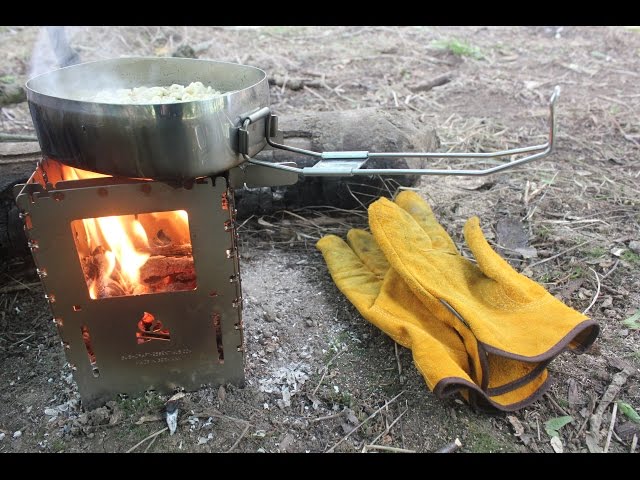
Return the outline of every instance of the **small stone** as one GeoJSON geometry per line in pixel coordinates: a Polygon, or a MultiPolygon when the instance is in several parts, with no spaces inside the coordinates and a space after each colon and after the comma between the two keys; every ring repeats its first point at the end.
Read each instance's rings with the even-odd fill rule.
{"type": "Polygon", "coordinates": [[[16,439],[20,438],[22,436],[22,432],[20,430],[13,432],[13,438],[16,439]]]}
{"type": "Polygon", "coordinates": [[[45,415],[50,416],[57,416],[59,413],[57,409],[50,408],[46,408],[44,411],[45,415]]]}
{"type": "Polygon", "coordinates": [[[634,240],[629,242],[628,247],[631,251],[637,254],[640,254],[640,241],[636,240],[634,240]]]}
{"type": "Polygon", "coordinates": [[[610,318],[614,318],[615,317],[617,313],[615,310],[611,309],[606,309],[604,312],[606,316],[610,318]]]}
{"type": "Polygon", "coordinates": [[[607,308],[612,306],[612,297],[610,296],[606,296],[603,301],[601,305],[602,308],[607,308]]]}
{"type": "Polygon", "coordinates": [[[1,432],[0,433],[0,441],[2,441],[5,437],[6,436],[5,433],[1,432]]]}
{"type": "Polygon", "coordinates": [[[629,330],[627,329],[620,329],[618,333],[620,337],[625,337],[629,335],[629,330]]]}
{"type": "Polygon", "coordinates": [[[314,324],[313,320],[309,319],[307,319],[306,321],[305,319],[306,326],[309,327],[313,327],[314,325],[314,324]]]}

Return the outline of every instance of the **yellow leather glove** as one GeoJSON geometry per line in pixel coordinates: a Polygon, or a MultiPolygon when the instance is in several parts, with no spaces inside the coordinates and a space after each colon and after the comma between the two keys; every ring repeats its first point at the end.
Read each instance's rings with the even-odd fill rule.
{"type": "MultiPolygon", "coordinates": [[[[366,319],[383,330],[399,343],[412,350],[414,361],[431,390],[441,397],[462,389],[463,396],[472,403],[489,404],[504,410],[514,410],[530,403],[543,393],[547,384],[547,373],[542,363],[530,364],[490,355],[481,355],[475,338],[468,329],[458,323],[452,313],[440,304],[435,313],[426,309],[398,275],[389,265],[370,234],[354,229],[348,233],[349,246],[333,234],[322,239],[317,244],[323,254],[335,283],[366,319]],[[449,317],[449,322],[443,322],[438,316],[449,317]],[[490,369],[493,375],[487,375],[490,369]]],[[[437,222],[428,205],[412,192],[402,192],[395,201],[413,216],[415,220],[430,236],[434,248],[449,254],[458,254],[455,244],[437,222]]]]}
{"type": "MultiPolygon", "coordinates": [[[[433,227],[434,218],[429,207],[414,192],[403,192],[394,203],[383,197],[369,206],[369,222],[375,240],[393,269],[425,306],[440,319],[457,330],[466,338],[470,334],[475,338],[482,371],[481,385],[493,394],[509,389],[525,380],[565,349],[581,353],[592,344],[599,332],[598,324],[565,305],[550,294],[540,285],[517,272],[489,246],[481,231],[478,217],[472,217],[466,222],[464,230],[465,239],[478,264],[474,264],[453,249],[446,250],[439,247],[444,230],[433,227]],[[523,371],[522,381],[509,370],[515,368],[532,368],[532,372],[523,371]],[[424,224],[415,220],[421,216],[430,217],[425,229],[424,224]],[[443,306],[454,315],[441,314],[443,306]]],[[[470,349],[467,341],[469,355],[477,354],[470,349]]]]}

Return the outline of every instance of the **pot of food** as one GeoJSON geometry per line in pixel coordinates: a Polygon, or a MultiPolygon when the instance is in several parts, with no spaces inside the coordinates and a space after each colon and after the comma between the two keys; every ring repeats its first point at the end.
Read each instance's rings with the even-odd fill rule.
{"type": "Polygon", "coordinates": [[[266,73],[256,67],[216,61],[180,58],[137,57],[103,60],[69,66],[34,77],[26,83],[28,102],[37,136],[44,155],[71,166],[111,175],[166,180],[180,180],[219,174],[238,166],[251,164],[308,176],[401,175],[483,175],[500,171],[546,156],[552,151],[555,131],[554,106],[560,90],[557,86],[550,100],[549,139],[544,144],[488,153],[388,152],[351,151],[347,152],[316,152],[284,145],[279,134],[277,118],[269,108],[269,87],[266,73]],[[441,169],[366,168],[368,159],[413,158],[464,159],[483,162],[489,159],[509,157],[496,164],[485,168],[457,168],[451,164],[441,169]],[[316,164],[302,168],[295,165],[266,162],[253,157],[267,146],[317,158],[316,164]]]}
{"type": "MultiPolygon", "coordinates": [[[[49,72],[30,79],[26,85],[30,111],[43,154],[73,167],[120,176],[165,179],[192,178],[220,173],[242,163],[245,159],[237,152],[238,126],[247,115],[269,105],[269,87],[265,72],[255,67],[215,61],[179,58],[121,58],[79,64],[49,72]],[[194,81],[211,88],[193,88],[186,93],[169,89],[172,85],[189,88],[194,81]],[[141,93],[139,87],[167,87],[163,93],[151,88],[141,93]]],[[[247,148],[250,156],[258,152],[267,144],[263,135],[247,148]]],[[[260,122],[256,121],[255,129],[260,128],[260,122]]]]}

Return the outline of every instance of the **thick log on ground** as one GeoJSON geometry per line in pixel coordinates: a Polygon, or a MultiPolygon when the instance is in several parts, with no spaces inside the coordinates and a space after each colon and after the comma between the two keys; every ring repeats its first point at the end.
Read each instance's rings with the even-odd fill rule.
{"type": "MultiPolygon", "coordinates": [[[[283,134],[285,144],[314,151],[366,150],[371,152],[434,151],[440,146],[434,130],[430,128],[418,128],[405,112],[391,109],[365,108],[364,109],[329,112],[313,112],[281,116],[279,120],[279,127],[283,134]]],[[[289,209],[310,206],[330,205],[342,208],[354,208],[362,203],[367,204],[380,196],[389,196],[389,190],[394,191],[394,181],[386,185],[380,177],[359,176],[355,177],[309,177],[291,186],[242,189],[236,190],[236,203],[239,218],[268,213],[281,209],[289,209]]],[[[259,153],[257,159],[276,162],[296,162],[300,167],[312,166],[318,159],[282,150],[270,149],[259,153]]],[[[426,164],[423,159],[371,159],[367,164],[367,168],[420,168],[426,164]]],[[[412,186],[418,181],[418,176],[394,176],[393,180],[402,186],[412,186]]]]}
{"type": "MultiPolygon", "coordinates": [[[[372,108],[355,110],[328,112],[313,112],[282,116],[279,123],[286,144],[316,151],[365,150],[373,152],[434,151],[440,146],[433,128],[418,128],[405,112],[372,108]]],[[[330,205],[342,208],[355,208],[361,203],[366,204],[380,196],[388,196],[398,185],[413,186],[419,177],[412,176],[397,176],[388,184],[380,177],[359,176],[342,178],[328,177],[306,178],[296,184],[284,187],[245,188],[236,190],[236,203],[239,218],[266,214],[282,209],[292,209],[308,206],[330,205]]],[[[27,254],[26,242],[12,194],[12,185],[26,181],[33,172],[40,157],[38,142],[0,142],[0,259],[27,254]]],[[[269,150],[260,151],[259,159],[276,162],[296,161],[300,167],[312,165],[317,159],[281,150],[269,150]]],[[[416,168],[424,165],[424,159],[373,159],[366,164],[370,168],[396,167],[401,168],[416,168]]],[[[152,254],[176,255],[159,251],[152,254]]]]}
{"type": "Polygon", "coordinates": [[[0,260],[16,256],[22,256],[29,253],[26,244],[26,239],[23,228],[23,224],[18,215],[19,213],[14,200],[12,189],[15,184],[25,182],[34,171],[40,156],[39,146],[37,142],[0,143],[0,260]]]}

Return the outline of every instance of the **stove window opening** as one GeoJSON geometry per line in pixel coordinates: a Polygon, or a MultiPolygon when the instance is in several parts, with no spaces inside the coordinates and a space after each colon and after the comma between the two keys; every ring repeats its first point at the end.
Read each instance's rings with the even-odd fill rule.
{"type": "Polygon", "coordinates": [[[182,210],[79,219],[71,221],[71,228],[80,262],[87,286],[90,298],[95,300],[105,298],[191,290],[196,289],[197,285],[189,227],[188,214],[182,210]]]}

